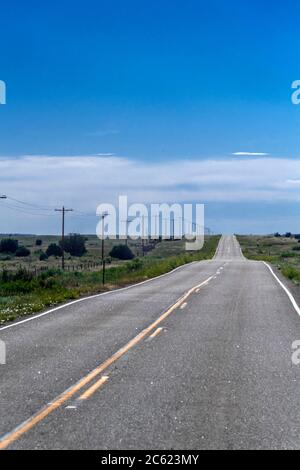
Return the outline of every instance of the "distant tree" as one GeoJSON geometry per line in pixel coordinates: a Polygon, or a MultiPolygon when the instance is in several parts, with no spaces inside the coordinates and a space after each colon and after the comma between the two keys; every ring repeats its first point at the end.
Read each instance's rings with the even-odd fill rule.
{"type": "MultiPolygon", "coordinates": [[[[84,255],[87,251],[85,245],[86,238],[82,236],[79,234],[70,234],[69,236],[65,238],[64,243],[64,251],[68,253],[72,256],[80,257],[84,255]]],[[[61,241],[60,243],[60,248],[61,246],[61,241]]]]}
{"type": "Polygon", "coordinates": [[[23,246],[20,246],[16,251],[15,256],[18,257],[28,257],[31,253],[29,249],[23,246]]]}
{"type": "Polygon", "coordinates": [[[48,257],[53,256],[62,257],[62,250],[60,246],[54,243],[53,243],[49,245],[46,251],[46,254],[48,257]]]}
{"type": "Polygon", "coordinates": [[[273,235],[277,238],[280,238],[281,236],[279,232],[277,232],[273,235]]]}
{"type": "Polygon", "coordinates": [[[127,245],[117,245],[113,247],[109,254],[111,257],[122,260],[130,260],[134,258],[134,255],[131,250],[127,245]]]}
{"type": "Polygon", "coordinates": [[[41,239],[37,239],[36,242],[36,246],[41,246],[43,242],[42,241],[41,239]]]}
{"type": "Polygon", "coordinates": [[[45,252],[41,252],[43,253],[40,253],[39,260],[42,261],[46,261],[48,258],[47,254],[45,252]]]}
{"type": "Polygon", "coordinates": [[[6,238],[8,239],[2,239],[0,243],[0,252],[5,253],[12,253],[12,254],[16,253],[16,252],[18,248],[18,241],[10,238],[6,238]]]}
{"type": "Polygon", "coordinates": [[[300,240],[300,234],[295,234],[294,237],[295,239],[300,240]]]}
{"type": "Polygon", "coordinates": [[[291,232],[287,232],[285,235],[286,238],[291,238],[292,236],[291,232]]]}

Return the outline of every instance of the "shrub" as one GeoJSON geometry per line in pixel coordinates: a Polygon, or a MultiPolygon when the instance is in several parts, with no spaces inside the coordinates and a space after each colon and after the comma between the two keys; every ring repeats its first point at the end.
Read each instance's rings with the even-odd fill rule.
{"type": "Polygon", "coordinates": [[[35,244],[37,245],[35,246],[41,246],[42,244],[42,240],[41,239],[37,239],[35,244]]]}
{"type": "Polygon", "coordinates": [[[30,250],[27,248],[23,246],[20,246],[16,251],[15,255],[17,256],[15,257],[28,257],[30,254],[30,250]]]}
{"type": "Polygon", "coordinates": [[[16,253],[16,252],[18,248],[18,241],[10,238],[6,238],[8,239],[2,239],[0,243],[0,252],[7,253],[16,253]]]}
{"type": "Polygon", "coordinates": [[[134,258],[134,255],[131,250],[127,245],[117,245],[113,247],[109,254],[111,257],[122,260],[130,260],[134,258]]]}
{"type": "Polygon", "coordinates": [[[293,252],[284,252],[279,256],[282,258],[292,258],[296,256],[297,256],[297,254],[293,252]]]}
{"type": "MultiPolygon", "coordinates": [[[[65,238],[64,243],[64,251],[68,253],[72,256],[80,257],[84,255],[87,251],[85,245],[86,238],[78,234],[70,234],[69,236],[65,238]]],[[[60,243],[60,248],[61,246],[61,241],[60,243]]]]}
{"type": "Polygon", "coordinates": [[[39,260],[42,261],[46,261],[48,258],[47,254],[44,252],[42,252],[39,257],[39,260]]]}
{"type": "Polygon", "coordinates": [[[127,264],[127,270],[130,272],[132,272],[140,270],[144,265],[143,261],[141,259],[137,258],[131,262],[127,264]]]}
{"type": "Polygon", "coordinates": [[[300,281],[300,271],[293,267],[289,266],[284,266],[282,269],[282,274],[291,280],[300,281]]]}
{"type": "Polygon", "coordinates": [[[60,246],[54,243],[53,243],[49,245],[46,251],[46,255],[49,257],[51,256],[55,256],[62,257],[62,250],[60,246]]]}

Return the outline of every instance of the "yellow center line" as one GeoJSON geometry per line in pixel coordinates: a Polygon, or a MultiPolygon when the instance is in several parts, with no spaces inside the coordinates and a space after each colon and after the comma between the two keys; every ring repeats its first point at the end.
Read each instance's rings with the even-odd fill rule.
{"type": "Polygon", "coordinates": [[[83,393],[79,398],[79,400],[86,400],[90,398],[101,386],[105,384],[109,377],[107,376],[103,376],[94,384],[83,393]]]}
{"type": "Polygon", "coordinates": [[[159,327],[161,328],[157,328],[157,330],[149,337],[152,339],[159,335],[163,330],[163,328],[159,327]]]}
{"type": "Polygon", "coordinates": [[[71,398],[79,391],[124,355],[131,349],[139,343],[164,320],[175,310],[181,306],[185,302],[187,298],[199,288],[207,284],[214,276],[211,276],[200,284],[195,286],[188,291],[163,313],[160,317],[141,332],[118,351],[71,387],[60,395],[51,403],[47,405],[15,429],[4,436],[0,440],[0,450],[4,450],[10,445],[60,407],[71,398]]]}

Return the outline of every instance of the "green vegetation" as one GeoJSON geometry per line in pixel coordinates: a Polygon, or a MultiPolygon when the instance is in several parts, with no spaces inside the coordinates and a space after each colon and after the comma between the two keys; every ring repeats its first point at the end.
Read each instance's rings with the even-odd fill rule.
{"type": "MultiPolygon", "coordinates": [[[[64,243],[64,251],[72,256],[78,257],[82,257],[86,252],[87,251],[85,245],[85,237],[82,236],[78,234],[70,234],[69,236],[65,238],[64,243]]],[[[62,244],[60,241],[60,246],[62,249],[62,244]]]]}
{"type": "Polygon", "coordinates": [[[134,258],[134,255],[131,250],[127,245],[117,245],[113,247],[109,254],[112,258],[115,258],[121,260],[130,260],[134,258]]]}
{"type": "Polygon", "coordinates": [[[49,245],[46,251],[47,258],[48,257],[53,256],[58,257],[62,257],[63,252],[60,246],[54,243],[53,243],[49,245]]]}
{"type": "Polygon", "coordinates": [[[266,261],[276,266],[282,273],[286,277],[296,283],[300,283],[300,254],[299,235],[294,236],[288,231],[283,237],[278,232],[273,236],[239,236],[237,237],[240,243],[244,256],[252,260],[266,261]]]}
{"type": "Polygon", "coordinates": [[[15,256],[19,258],[22,257],[26,257],[30,256],[30,250],[23,246],[22,246],[18,247],[18,248],[15,253],[15,256]]]}
{"type": "Polygon", "coordinates": [[[0,252],[3,253],[8,253],[15,254],[18,248],[18,241],[11,238],[5,238],[7,239],[2,239],[0,243],[0,252]]]}
{"type": "Polygon", "coordinates": [[[165,241],[157,244],[151,252],[144,257],[137,257],[131,261],[125,261],[115,265],[111,265],[106,271],[106,285],[102,286],[102,270],[87,272],[64,272],[57,268],[50,268],[36,276],[23,267],[15,271],[3,270],[0,276],[0,324],[19,317],[41,311],[48,307],[53,306],[71,299],[76,299],[82,296],[93,294],[138,282],[166,273],[184,264],[194,261],[209,259],[214,255],[219,238],[218,236],[207,237],[202,251],[188,253],[184,251],[184,243],[175,241],[165,241]],[[171,255],[165,254],[171,252],[171,255]]]}

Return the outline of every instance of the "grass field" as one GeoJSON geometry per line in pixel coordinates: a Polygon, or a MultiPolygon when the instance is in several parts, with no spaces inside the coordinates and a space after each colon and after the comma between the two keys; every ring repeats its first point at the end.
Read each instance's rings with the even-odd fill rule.
{"type": "Polygon", "coordinates": [[[300,283],[300,244],[297,239],[293,238],[268,236],[237,236],[238,239],[241,245],[242,250],[244,254],[248,259],[266,261],[270,262],[279,268],[283,274],[283,275],[292,280],[296,283],[300,283]]]}
{"type": "MultiPolygon", "coordinates": [[[[143,257],[136,257],[133,261],[119,262],[110,266],[106,271],[106,285],[102,286],[102,269],[91,271],[62,271],[59,267],[60,260],[54,258],[47,267],[48,269],[37,276],[31,275],[27,268],[28,259],[18,261],[21,267],[17,270],[13,269],[4,270],[0,277],[0,324],[27,315],[41,311],[48,307],[56,305],[65,301],[96,293],[148,279],[167,272],[179,266],[193,261],[212,258],[218,245],[219,236],[206,237],[203,249],[197,252],[185,253],[183,241],[164,241],[157,244],[153,250],[143,257]]],[[[90,237],[87,244],[88,252],[83,258],[93,258],[100,256],[100,244],[96,237],[90,237]]],[[[21,238],[13,237],[18,239],[20,243],[32,249],[31,263],[36,262],[34,251],[35,237],[27,237],[21,238]]],[[[43,244],[54,242],[52,237],[43,237],[43,244]]],[[[132,250],[140,250],[139,244],[135,244],[132,250]]],[[[16,263],[16,259],[10,259],[9,263],[16,263]]],[[[7,266],[9,261],[1,261],[7,266]]],[[[106,242],[107,253],[110,248],[106,242]]]]}

